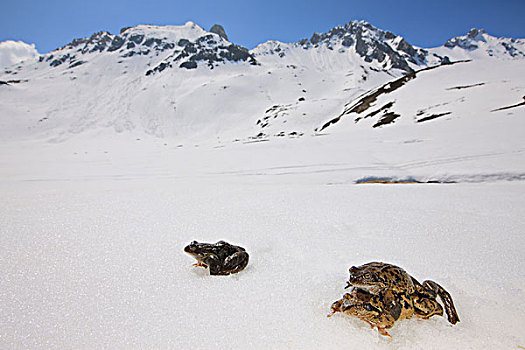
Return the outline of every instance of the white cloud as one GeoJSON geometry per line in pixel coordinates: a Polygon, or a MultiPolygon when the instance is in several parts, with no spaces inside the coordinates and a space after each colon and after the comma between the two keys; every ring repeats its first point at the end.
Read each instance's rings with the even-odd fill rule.
{"type": "Polygon", "coordinates": [[[0,68],[10,66],[16,63],[26,59],[35,57],[39,54],[36,49],[34,44],[28,44],[21,41],[14,41],[8,40],[0,43],[0,68]]]}

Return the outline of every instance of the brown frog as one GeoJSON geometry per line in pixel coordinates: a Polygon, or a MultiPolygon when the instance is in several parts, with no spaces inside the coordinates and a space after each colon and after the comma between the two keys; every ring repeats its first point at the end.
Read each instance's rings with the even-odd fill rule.
{"type": "Polygon", "coordinates": [[[378,331],[381,335],[392,337],[386,330],[393,327],[396,321],[410,318],[414,316],[421,318],[428,318],[428,314],[422,314],[418,313],[415,307],[413,297],[403,292],[395,293],[390,289],[381,290],[376,294],[371,293],[365,289],[354,287],[350,292],[345,294],[343,298],[333,303],[331,307],[332,312],[328,317],[332,316],[335,312],[341,312],[353,317],[356,317],[370,324],[372,328],[377,327],[378,331]]]}
{"type": "Polygon", "coordinates": [[[391,291],[386,291],[386,295],[382,293],[377,294],[373,294],[361,288],[353,288],[350,293],[346,293],[343,298],[333,303],[331,307],[332,313],[327,316],[329,317],[337,312],[341,312],[353,317],[356,317],[370,324],[372,328],[377,327],[379,334],[391,337],[387,330],[393,327],[396,321],[412,317],[415,313],[411,298],[402,293],[394,295],[391,291]]]}
{"type": "MultiPolygon", "coordinates": [[[[443,316],[443,309],[436,299],[439,296],[445,308],[449,322],[455,324],[460,321],[451,296],[447,291],[436,282],[429,280],[424,281],[423,284],[419,282],[400,267],[390,264],[379,262],[372,262],[357,267],[353,266],[350,269],[350,277],[348,282],[346,288],[351,287],[363,289],[374,295],[396,294],[404,294],[411,299],[414,307],[415,314],[419,317],[424,318],[428,318],[435,315],[443,316]],[[390,294],[385,292],[390,290],[390,294]]],[[[385,303],[389,303],[386,299],[385,303]]]]}
{"type": "Polygon", "coordinates": [[[222,240],[216,243],[201,243],[194,241],[184,248],[185,252],[193,256],[198,261],[194,266],[202,267],[210,269],[210,275],[227,275],[241,271],[247,266],[250,257],[243,247],[232,245],[222,240]]]}

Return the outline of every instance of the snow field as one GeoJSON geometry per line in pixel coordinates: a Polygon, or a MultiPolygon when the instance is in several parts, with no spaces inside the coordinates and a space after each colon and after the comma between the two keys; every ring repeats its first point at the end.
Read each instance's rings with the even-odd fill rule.
{"type": "MultiPolygon", "coordinates": [[[[331,180],[345,173],[313,170],[305,161],[309,143],[298,144],[305,154],[298,153],[296,147],[272,142],[210,150],[203,147],[179,150],[181,155],[168,157],[160,146],[112,160],[94,147],[85,154],[67,155],[80,145],[47,145],[51,149],[27,152],[35,168],[26,167],[2,153],[3,164],[13,171],[10,176],[2,172],[0,215],[4,219],[0,229],[0,290],[1,348],[204,348],[239,349],[248,347],[285,349],[352,348],[376,349],[513,348],[523,343],[523,270],[524,186],[522,182],[414,185],[361,185],[331,180]],[[392,328],[393,341],[380,336],[365,323],[340,314],[326,319],[331,303],[343,295],[349,267],[376,260],[399,264],[420,281],[431,278],[444,286],[453,296],[461,321],[456,327],[448,324],[445,318],[402,320],[392,328]],[[247,248],[251,262],[242,273],[226,277],[211,277],[203,270],[192,267],[194,260],[182,250],[192,239],[212,243],[222,239],[247,248]],[[292,154],[306,167],[283,170],[280,162],[295,164],[286,158],[292,154]],[[264,169],[247,173],[240,171],[256,164],[264,169]],[[85,158],[75,163],[64,161],[73,156],[85,158]],[[271,156],[280,149],[283,159],[271,156]]],[[[329,166],[318,164],[318,170],[328,170],[329,166]]]]}

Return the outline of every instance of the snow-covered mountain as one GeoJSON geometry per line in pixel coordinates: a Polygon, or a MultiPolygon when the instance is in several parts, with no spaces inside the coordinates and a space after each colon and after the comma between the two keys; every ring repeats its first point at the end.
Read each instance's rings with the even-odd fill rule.
{"type": "MultiPolygon", "coordinates": [[[[218,34],[205,31],[193,23],[188,21],[183,27],[167,26],[162,27],[152,26],[139,26],[132,28],[123,28],[118,36],[104,31],[93,34],[90,38],[75,39],[70,43],[48,55],[40,57],[40,61],[49,62],[50,67],[56,67],[66,63],[67,68],[74,68],[84,63],[98,54],[103,53],[110,54],[115,52],[120,59],[130,58],[135,56],[145,56],[150,58],[144,66],[153,67],[146,70],[146,75],[162,72],[165,68],[172,67],[194,69],[198,67],[198,63],[207,63],[211,69],[220,62],[230,62],[247,61],[251,64],[257,63],[247,49],[230,43],[218,34]]],[[[123,63],[119,59],[118,63],[123,63]]]]}
{"type": "Polygon", "coordinates": [[[432,50],[435,53],[440,53],[456,59],[469,58],[467,59],[493,57],[501,59],[521,59],[525,58],[525,39],[497,38],[488,34],[482,29],[472,29],[467,35],[456,37],[447,41],[443,47],[432,50]]]}
{"type": "Polygon", "coordinates": [[[333,28],[327,33],[314,33],[310,39],[304,39],[294,44],[285,44],[273,41],[258,46],[255,50],[256,56],[263,55],[276,55],[282,58],[296,49],[303,49],[300,51],[307,51],[312,50],[319,54],[323,52],[326,57],[331,50],[346,56],[351,56],[354,61],[364,60],[370,68],[377,70],[391,70],[398,69],[408,73],[421,66],[434,65],[448,62],[447,58],[410,45],[401,37],[374,27],[365,21],[352,21],[345,25],[333,28]]]}
{"type": "MultiPolygon", "coordinates": [[[[478,62],[496,61],[487,65],[505,67],[525,57],[523,40],[493,38],[483,31],[473,30],[466,36],[451,39],[443,47],[432,49],[414,47],[395,34],[378,29],[363,21],[353,21],[321,34],[317,33],[297,43],[268,42],[249,50],[229,42],[223,27],[217,26],[209,32],[190,21],[182,26],[158,26],[144,25],[122,29],[118,35],[100,31],[89,38],[76,39],[59,49],[5,69],[0,76],[1,85],[0,132],[3,139],[40,138],[55,142],[63,141],[80,133],[106,134],[123,133],[138,137],[145,135],[178,140],[240,140],[312,134],[332,124],[333,119],[352,112],[347,108],[361,97],[389,83],[401,80],[424,79],[428,74],[419,72],[439,66],[432,74],[450,71],[451,61],[474,59],[478,62]]],[[[510,78],[509,88],[512,92],[522,83],[518,74],[510,78]]],[[[481,70],[470,70],[469,77],[481,83],[484,78],[473,78],[481,70]]],[[[418,111],[427,108],[427,101],[421,101],[418,111]]],[[[460,79],[453,86],[469,85],[460,79]]],[[[494,108],[507,102],[503,98],[494,108]]],[[[485,82],[484,90],[492,86],[485,82]]],[[[384,107],[383,114],[391,113],[384,107]]]]}

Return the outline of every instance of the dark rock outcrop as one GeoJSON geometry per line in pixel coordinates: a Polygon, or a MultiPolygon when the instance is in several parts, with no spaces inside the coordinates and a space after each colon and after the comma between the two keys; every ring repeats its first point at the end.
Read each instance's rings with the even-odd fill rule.
{"type": "Polygon", "coordinates": [[[39,62],[48,62],[50,66],[57,67],[65,63],[72,69],[88,61],[79,60],[79,56],[105,52],[118,55],[123,58],[128,58],[138,55],[158,55],[162,52],[171,51],[168,56],[154,67],[146,72],[146,76],[161,72],[168,68],[177,67],[188,69],[196,69],[200,62],[206,63],[209,68],[214,68],[218,63],[235,62],[246,62],[253,65],[258,64],[254,56],[245,48],[228,42],[226,34],[223,27],[219,25],[214,25],[208,34],[193,40],[183,38],[174,43],[164,37],[157,37],[133,31],[133,28],[122,28],[120,35],[113,35],[105,31],[97,32],[89,38],[79,38],[47,55],[41,56],[39,62]]]}
{"type": "Polygon", "coordinates": [[[463,49],[471,51],[476,49],[479,47],[476,41],[484,41],[482,36],[485,32],[482,28],[481,30],[475,29],[471,29],[469,33],[464,37],[456,37],[449,40],[443,46],[450,48],[459,47],[463,49]]]}
{"type": "Polygon", "coordinates": [[[214,33],[218,35],[227,41],[229,41],[225,31],[223,27],[221,25],[217,24],[213,25],[209,31],[209,32],[214,33]]]}
{"type": "Polygon", "coordinates": [[[218,64],[228,62],[246,62],[252,65],[258,64],[254,56],[245,48],[228,42],[211,34],[200,37],[194,41],[186,39],[180,39],[177,43],[177,47],[169,57],[152,69],[147,71],[145,75],[150,75],[161,72],[167,67],[172,67],[175,62],[179,68],[193,69],[197,68],[200,62],[205,63],[211,70],[218,64]]]}
{"type": "MultiPolygon", "coordinates": [[[[325,33],[314,33],[310,39],[303,39],[296,44],[306,49],[315,48],[325,45],[328,49],[332,49],[339,43],[346,48],[355,48],[356,53],[369,63],[375,61],[381,64],[384,70],[394,69],[398,69],[408,72],[414,71],[410,64],[419,65],[425,63],[429,53],[425,50],[414,47],[401,38],[388,31],[383,31],[363,21],[352,21],[345,25],[336,27],[325,33]]],[[[434,60],[447,59],[445,58],[433,57],[434,60]]]]}

